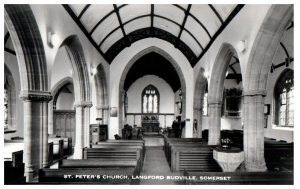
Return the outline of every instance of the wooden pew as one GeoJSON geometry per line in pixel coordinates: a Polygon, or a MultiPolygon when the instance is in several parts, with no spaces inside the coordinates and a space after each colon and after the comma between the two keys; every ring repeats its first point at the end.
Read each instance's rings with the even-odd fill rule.
{"type": "Polygon", "coordinates": [[[141,156],[141,152],[139,149],[129,148],[124,148],[120,149],[114,148],[85,148],[83,149],[84,155],[84,159],[108,159],[113,158],[123,160],[140,160],[141,156]]]}
{"type": "Polygon", "coordinates": [[[64,155],[72,155],[72,150],[73,152],[72,145],[72,138],[70,137],[63,137],[51,136],[47,139],[50,141],[63,140],[63,147],[64,155]]]}
{"type": "MultiPolygon", "coordinates": [[[[145,150],[144,146],[133,144],[128,144],[130,145],[124,144],[113,143],[111,144],[99,144],[91,145],[91,148],[96,149],[114,149],[115,153],[118,153],[118,150],[125,150],[123,149],[135,150],[138,154],[138,159],[141,159],[141,163],[143,163],[144,158],[145,154],[145,150]]],[[[121,153],[120,155],[122,155],[121,153]]]]}
{"type": "Polygon", "coordinates": [[[197,147],[197,144],[201,145],[202,141],[202,139],[198,138],[191,138],[179,139],[175,138],[177,139],[165,139],[164,141],[165,145],[164,146],[166,147],[164,147],[166,158],[167,156],[167,161],[170,162],[171,152],[171,146],[174,145],[195,144],[197,147]]]}
{"type": "Polygon", "coordinates": [[[127,160],[109,159],[86,159],[82,160],[78,159],[65,159],[61,161],[59,165],[59,168],[94,168],[113,167],[136,167],[137,165],[137,161],[135,160],[127,160]]]}
{"type": "Polygon", "coordinates": [[[85,168],[81,167],[79,168],[66,168],[54,169],[44,168],[39,171],[39,182],[45,184],[101,184],[105,185],[120,184],[124,185],[127,184],[139,184],[139,179],[131,179],[139,174],[139,173],[136,167],[120,167],[100,168],[102,169],[96,168],[85,168]],[[122,176],[121,178],[116,178],[117,175],[122,176]]]}
{"type": "Polygon", "coordinates": [[[64,147],[64,143],[63,139],[57,138],[48,138],[48,143],[53,143],[53,161],[57,161],[63,159],[64,157],[64,150],[63,145],[64,147]]]}
{"type": "Polygon", "coordinates": [[[293,185],[294,182],[293,177],[294,177],[293,172],[202,172],[184,171],[184,175],[187,176],[194,176],[198,179],[197,180],[187,179],[186,182],[187,185],[293,185]]]}
{"type": "Polygon", "coordinates": [[[18,151],[14,152],[11,155],[11,160],[8,160],[6,157],[6,161],[4,163],[4,184],[18,184],[25,183],[24,171],[23,154],[23,150],[18,151]]]}
{"type": "Polygon", "coordinates": [[[145,147],[144,142],[128,142],[130,143],[124,142],[97,142],[96,144],[92,145],[89,146],[91,147],[95,146],[93,147],[99,148],[101,146],[106,146],[104,147],[109,146],[119,148],[125,146],[135,146],[139,148],[140,147],[142,147],[143,156],[144,158],[145,152],[145,147]]]}
{"type": "Polygon", "coordinates": [[[281,142],[275,141],[266,141],[265,144],[265,159],[268,170],[273,170],[273,171],[277,170],[282,170],[286,169],[293,170],[294,154],[294,144],[292,143],[281,142]]]}
{"type": "Polygon", "coordinates": [[[171,171],[179,171],[188,170],[211,172],[221,172],[222,170],[218,164],[213,158],[213,150],[215,146],[202,145],[197,147],[193,146],[172,146],[171,151],[171,161],[170,163],[171,171]]]}

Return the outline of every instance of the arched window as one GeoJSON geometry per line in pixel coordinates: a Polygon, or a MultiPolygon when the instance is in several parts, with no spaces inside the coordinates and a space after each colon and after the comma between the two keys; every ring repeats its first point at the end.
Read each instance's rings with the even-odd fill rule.
{"type": "Polygon", "coordinates": [[[159,93],[157,89],[157,88],[152,85],[149,85],[143,90],[142,95],[142,113],[159,113],[159,93]]]}
{"type": "Polygon", "coordinates": [[[281,74],[275,86],[274,92],[275,102],[275,124],[281,127],[293,127],[294,125],[294,79],[293,70],[288,69],[281,74]]]}

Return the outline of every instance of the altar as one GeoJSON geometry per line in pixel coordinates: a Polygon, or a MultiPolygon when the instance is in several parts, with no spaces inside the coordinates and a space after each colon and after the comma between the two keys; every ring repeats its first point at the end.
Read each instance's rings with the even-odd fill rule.
{"type": "Polygon", "coordinates": [[[142,123],[141,123],[143,131],[146,132],[159,132],[159,126],[160,124],[158,119],[158,115],[143,115],[142,118],[142,123]]]}

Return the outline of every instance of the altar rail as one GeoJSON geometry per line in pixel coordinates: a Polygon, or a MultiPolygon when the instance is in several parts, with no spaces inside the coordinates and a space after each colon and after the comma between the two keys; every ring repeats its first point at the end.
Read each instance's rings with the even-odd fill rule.
{"type": "Polygon", "coordinates": [[[140,126],[142,125],[142,117],[145,116],[149,116],[151,117],[152,115],[158,117],[158,120],[160,124],[160,127],[165,128],[172,125],[172,123],[175,119],[175,117],[174,113],[159,113],[155,114],[143,113],[126,113],[127,124],[131,125],[135,125],[140,126]]]}

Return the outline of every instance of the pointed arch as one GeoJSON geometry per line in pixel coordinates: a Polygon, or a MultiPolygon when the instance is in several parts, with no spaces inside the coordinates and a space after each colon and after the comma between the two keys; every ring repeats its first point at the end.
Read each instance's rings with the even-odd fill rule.
{"type": "Polygon", "coordinates": [[[272,65],[272,61],[279,45],[281,39],[283,35],[290,23],[293,18],[294,11],[293,9],[293,5],[272,5],[265,18],[263,22],[255,39],[254,43],[252,47],[246,69],[244,89],[248,93],[254,93],[252,92],[260,93],[264,96],[266,92],[267,78],[272,65]]]}
{"type": "Polygon", "coordinates": [[[123,88],[127,74],[128,73],[130,69],[136,61],[145,55],[151,52],[153,52],[157,53],[162,56],[170,62],[175,69],[179,77],[181,85],[183,101],[182,108],[182,119],[185,119],[186,115],[186,84],[184,76],[182,71],[179,65],[174,58],[161,48],[155,46],[151,46],[142,50],[133,57],[127,64],[122,73],[119,85],[119,133],[121,133],[121,131],[123,123],[123,117],[124,111],[123,113],[124,108],[123,105],[124,93],[125,93],[123,88]]]}
{"type": "Polygon", "coordinates": [[[230,61],[233,55],[237,55],[235,48],[230,44],[228,43],[223,43],[221,46],[215,61],[213,65],[210,77],[208,94],[208,102],[211,103],[221,103],[223,98],[223,89],[227,71],[230,63],[230,61]]]}
{"type": "Polygon", "coordinates": [[[30,6],[28,5],[22,5],[4,4],[5,12],[5,22],[13,43],[16,53],[20,74],[21,90],[42,91],[48,91],[47,72],[47,66],[43,43],[39,29],[35,18],[30,6]]]}
{"type": "Polygon", "coordinates": [[[60,47],[65,47],[68,55],[71,62],[74,78],[73,76],[74,87],[75,99],[75,103],[85,102],[89,102],[90,100],[90,87],[89,78],[86,61],[83,49],[79,39],[77,35],[72,35],[68,37],[62,42],[62,43],[60,47]]]}

